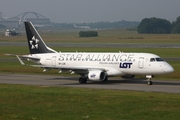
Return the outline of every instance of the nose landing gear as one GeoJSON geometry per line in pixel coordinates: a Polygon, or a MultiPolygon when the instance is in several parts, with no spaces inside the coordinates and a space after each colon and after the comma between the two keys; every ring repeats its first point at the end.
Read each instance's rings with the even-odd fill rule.
{"type": "Polygon", "coordinates": [[[150,85],[154,84],[153,83],[151,80],[153,76],[151,75],[146,75],[146,76],[148,83],[146,84],[150,85]]]}

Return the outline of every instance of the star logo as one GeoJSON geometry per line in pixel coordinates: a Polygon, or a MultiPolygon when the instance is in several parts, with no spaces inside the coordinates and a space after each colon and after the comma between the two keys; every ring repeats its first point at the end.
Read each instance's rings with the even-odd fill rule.
{"type": "Polygon", "coordinates": [[[35,38],[35,37],[34,35],[30,41],[31,49],[38,49],[38,46],[39,40],[35,38]]]}

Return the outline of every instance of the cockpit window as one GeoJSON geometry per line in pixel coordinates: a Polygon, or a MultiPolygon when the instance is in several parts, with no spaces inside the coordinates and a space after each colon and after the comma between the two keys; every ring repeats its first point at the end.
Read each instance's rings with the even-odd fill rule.
{"type": "Polygon", "coordinates": [[[156,61],[165,61],[161,58],[156,58],[156,61]]]}
{"type": "Polygon", "coordinates": [[[151,58],[150,61],[151,62],[155,62],[156,61],[155,58],[151,58]]]}
{"type": "Polygon", "coordinates": [[[150,62],[153,62],[158,61],[156,62],[165,61],[161,58],[152,58],[151,57],[150,62]]]}

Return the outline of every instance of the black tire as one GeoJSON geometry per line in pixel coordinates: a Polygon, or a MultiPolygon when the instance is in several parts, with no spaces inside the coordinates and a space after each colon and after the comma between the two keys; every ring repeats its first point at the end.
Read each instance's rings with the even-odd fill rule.
{"type": "Polygon", "coordinates": [[[101,82],[107,82],[108,81],[108,77],[106,76],[104,80],[101,82]]]}
{"type": "Polygon", "coordinates": [[[148,85],[152,85],[154,83],[152,81],[148,81],[148,85]]]}
{"type": "Polygon", "coordinates": [[[82,84],[83,84],[87,83],[87,79],[84,77],[80,77],[79,79],[79,83],[82,84]]]}

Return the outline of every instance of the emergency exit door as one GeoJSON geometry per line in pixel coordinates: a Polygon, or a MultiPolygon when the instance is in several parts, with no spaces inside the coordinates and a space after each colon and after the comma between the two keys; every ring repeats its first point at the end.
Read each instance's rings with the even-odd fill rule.
{"type": "Polygon", "coordinates": [[[144,57],[140,57],[139,60],[138,64],[139,68],[142,68],[140,69],[144,68],[144,57]]]}

